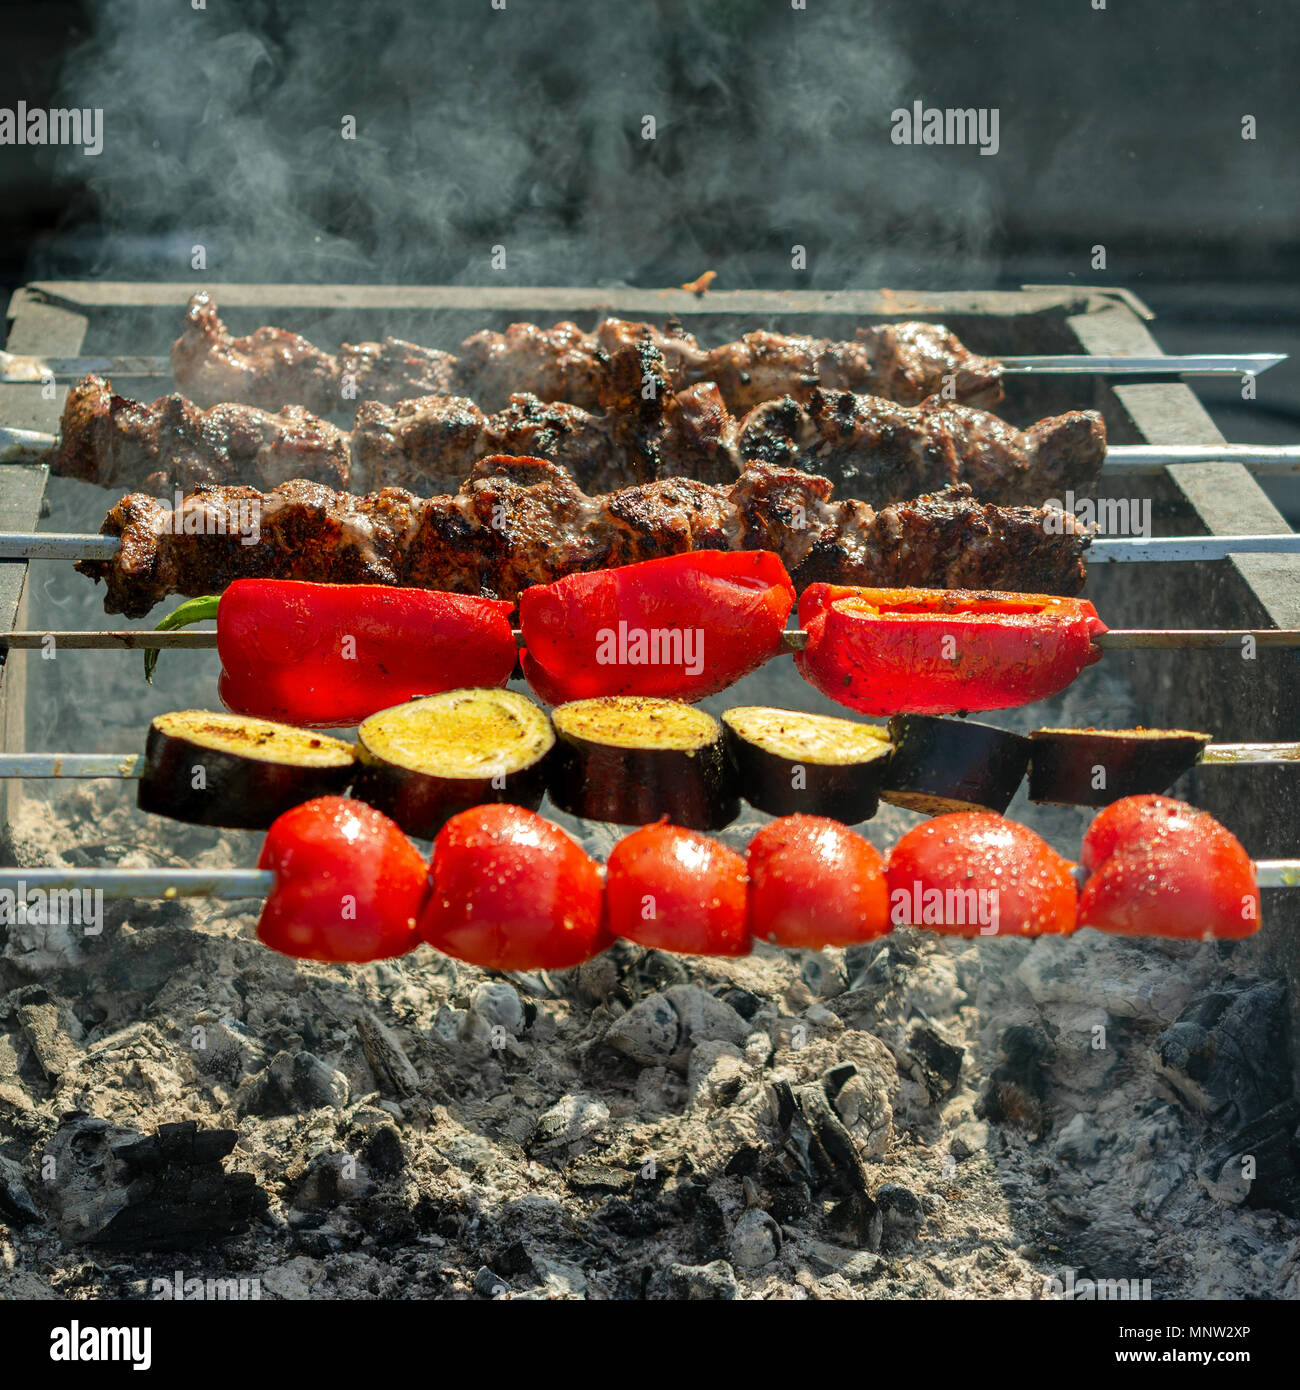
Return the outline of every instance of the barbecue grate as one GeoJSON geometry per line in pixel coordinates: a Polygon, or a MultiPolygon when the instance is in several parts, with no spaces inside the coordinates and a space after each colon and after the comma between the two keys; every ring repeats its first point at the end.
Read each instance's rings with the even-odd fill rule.
{"type": "MultiPolygon", "coordinates": [[[[212,290],[234,334],[271,322],[299,331],[324,346],[388,334],[451,350],[470,332],[515,321],[569,318],[590,329],[605,313],[661,321],[674,314],[706,344],[760,327],[848,338],[859,324],[904,318],[943,320],[974,350],[994,355],[1057,353],[1160,354],[1141,301],[1121,290],[1044,287],[980,294],[735,292],[707,294],[636,289],[213,285],[212,290]]],[[[1141,723],[1209,729],[1222,741],[1278,741],[1300,739],[1296,650],[1261,648],[1253,661],[1214,651],[1145,651],[1106,659],[1124,678],[1141,723]]],[[[1300,628],[1300,559],[1245,554],[1222,564],[1100,567],[1090,574],[1087,591],[1111,626],[1191,628],[1300,628]]],[[[196,284],[49,282],[20,288],[9,305],[8,350],[40,355],[165,353],[196,284]]],[[[1112,443],[1215,444],[1223,440],[1189,388],[1167,381],[1109,383],[1101,378],[1010,376],[1002,412],[1017,424],[1073,407],[1100,409],[1112,443]]],[[[1183,464],[1160,477],[1106,483],[1102,497],[1150,496],[1156,535],[1265,534],[1290,529],[1249,472],[1234,463],[1183,464]]],[[[1186,794],[1227,823],[1258,858],[1291,856],[1300,814],[1300,779],[1292,766],[1197,770],[1186,794]]],[[[1300,894],[1274,894],[1267,910],[1271,928],[1240,949],[1260,953],[1291,980],[1293,1010],[1300,1002],[1300,894]]],[[[37,465],[0,466],[0,530],[34,530],[41,513],[46,471],[37,465]]],[[[16,428],[56,431],[65,386],[43,392],[39,384],[0,385],[0,422],[16,428]]],[[[0,732],[6,752],[25,750],[26,665],[41,654],[13,651],[0,669],[0,732]]],[[[0,562],[0,628],[26,629],[29,569],[24,562],[0,562]]],[[[120,379],[113,383],[123,393],[148,397],[164,387],[155,379],[120,379]]],[[[8,826],[21,782],[4,782],[0,809],[8,826]]],[[[46,524],[56,530],[86,529],[55,512],[46,524]]],[[[106,495],[87,487],[100,512],[106,495]]]]}

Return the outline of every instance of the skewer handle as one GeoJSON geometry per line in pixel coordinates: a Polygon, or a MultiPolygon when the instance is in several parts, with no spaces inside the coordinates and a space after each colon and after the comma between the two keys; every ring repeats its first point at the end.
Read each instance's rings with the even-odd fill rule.
{"type": "Polygon", "coordinates": [[[0,382],[11,384],[37,384],[47,379],[78,379],[89,374],[121,376],[154,376],[171,375],[170,357],[146,355],[44,357],[0,351],[0,382]]]}
{"type": "Polygon", "coordinates": [[[1132,357],[1072,355],[1006,356],[999,359],[1004,372],[1011,374],[1078,374],[1124,376],[1166,376],[1170,375],[1229,376],[1258,375],[1286,360],[1287,354],[1211,354],[1138,356],[1132,357]]]}
{"type": "Polygon", "coordinates": [[[52,559],[73,561],[82,559],[113,560],[120,550],[120,541],[117,537],[91,534],[43,532],[0,532],[0,559],[52,559]]]}
{"type": "Polygon", "coordinates": [[[1246,467],[1258,476],[1283,476],[1300,472],[1300,446],[1261,446],[1228,443],[1206,446],[1184,445],[1123,445],[1108,447],[1103,471],[1106,476],[1144,476],[1157,474],[1170,465],[1234,462],[1246,467]]]}
{"type": "Polygon", "coordinates": [[[127,780],[139,778],[144,768],[145,756],[138,754],[25,753],[0,754],[0,779],[19,778],[56,778],[77,779],[108,778],[127,780]]]}
{"type": "Polygon", "coordinates": [[[0,870],[0,890],[20,894],[36,890],[47,892],[101,892],[105,898],[148,898],[207,897],[227,899],[259,898],[267,895],[273,886],[274,876],[270,871],[239,869],[218,870],[153,868],[145,869],[93,868],[83,869],[7,868],[0,870]]]}
{"type": "Polygon", "coordinates": [[[0,463],[43,462],[58,444],[58,436],[38,431],[6,427],[0,429],[0,463]]]}
{"type": "Polygon", "coordinates": [[[1108,563],[1171,562],[1191,562],[1220,560],[1236,554],[1257,553],[1300,555],[1300,533],[1287,532],[1272,534],[1108,539],[1094,541],[1087,553],[1086,561],[1089,566],[1108,563]]]}

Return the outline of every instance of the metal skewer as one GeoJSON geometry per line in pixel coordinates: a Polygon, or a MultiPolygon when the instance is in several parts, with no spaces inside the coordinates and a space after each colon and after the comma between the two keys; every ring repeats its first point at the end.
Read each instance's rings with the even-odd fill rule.
{"type": "MultiPolygon", "coordinates": [[[[0,632],[0,650],[81,649],[162,650],[209,650],[217,647],[217,631],[208,627],[169,631],[145,629],[107,630],[24,631],[0,632]]],[[[1300,647],[1300,629],[1113,629],[1092,639],[1095,645],[1106,651],[1240,648],[1243,642],[1251,641],[1258,647],[1300,647]]],[[[800,629],[787,629],[783,635],[787,650],[800,651],[806,644],[807,633],[800,629]]],[[[514,629],[515,642],[522,644],[522,632],[514,629]]]]}
{"type": "MultiPolygon", "coordinates": [[[[1221,560],[1231,555],[1249,553],[1300,554],[1300,533],[1279,532],[1269,534],[1141,538],[1112,538],[1093,541],[1087,552],[1087,564],[1221,560]]],[[[27,559],[97,560],[112,561],[121,545],[118,537],[80,533],[30,532],[0,532],[0,560],[27,559]]]]}
{"type": "MultiPolygon", "coordinates": [[[[263,898],[274,886],[273,872],[244,869],[213,870],[152,868],[148,869],[92,868],[84,869],[0,868],[0,891],[24,895],[35,890],[46,893],[69,892],[101,892],[106,899],[204,897],[224,899],[263,898]]],[[[1300,887],[1300,858],[1255,861],[1257,884],[1262,888],[1300,887]]]]}
{"type": "MultiPolygon", "coordinates": [[[[1202,354],[1129,357],[1079,354],[1057,355],[1004,356],[996,359],[1007,374],[1074,374],[1132,376],[1232,376],[1257,375],[1287,360],[1287,354],[1252,353],[1244,354],[1202,354]]],[[[172,375],[171,357],[164,355],[138,355],[43,357],[0,352],[0,383],[33,384],[46,380],[79,379],[89,374],[128,377],[159,377],[172,375]]]]}
{"type": "MultiPolygon", "coordinates": [[[[135,780],[142,776],[146,758],[141,754],[29,753],[0,753],[0,779],[135,780]]],[[[1300,762],[1300,742],[1254,743],[1208,744],[1203,751],[1197,765],[1246,766],[1282,765],[1300,762]]]]}
{"type": "Polygon", "coordinates": [[[1286,360],[1288,354],[1210,354],[1135,356],[1090,356],[1085,354],[1020,356],[1003,356],[997,359],[1006,374],[1073,374],[1131,376],[1167,376],[1171,375],[1216,376],[1258,375],[1286,360]]]}
{"type": "MultiPolygon", "coordinates": [[[[1127,478],[1159,475],[1168,465],[1232,462],[1240,464],[1261,476],[1284,476],[1300,472],[1300,445],[1264,446],[1224,443],[1216,445],[1118,445],[1108,447],[1102,472],[1105,477],[1127,478]]],[[[0,462],[43,462],[58,448],[59,436],[26,429],[0,428],[0,462]]]]}

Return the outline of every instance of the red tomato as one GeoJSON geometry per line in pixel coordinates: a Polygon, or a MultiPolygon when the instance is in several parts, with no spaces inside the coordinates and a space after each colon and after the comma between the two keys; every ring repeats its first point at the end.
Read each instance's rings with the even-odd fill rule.
{"type": "Polygon", "coordinates": [[[611,941],[602,924],[602,885],[599,865],[563,830],[531,811],[504,803],[475,807],[451,817],[435,839],[429,877],[431,893],[419,922],[420,936],[438,950],[474,965],[497,970],[559,969],[581,964],[606,948],[611,941]]]}
{"type": "Polygon", "coordinates": [[[274,872],[276,880],[260,915],[257,934],[266,945],[289,956],[325,961],[366,961],[402,955],[417,945],[416,922],[426,895],[424,860],[394,822],[371,806],[341,797],[321,797],[287,811],[271,824],[257,866],[274,872]]]}
{"type": "Polygon", "coordinates": [[[771,551],[726,552],[707,550],[668,556],[608,570],[572,574],[550,584],[530,587],[520,596],[520,624],[526,648],[521,657],[523,671],[540,698],[551,704],[606,695],[666,696],[695,702],[728,686],[784,650],[782,633],[794,600],[794,587],[779,557],[771,551]]]}
{"type": "Polygon", "coordinates": [[[1117,933],[1199,939],[1244,937],[1260,927],[1260,899],[1253,861],[1235,837],[1209,814],[1168,797],[1142,796],[1123,799],[1107,808],[1093,821],[1084,840],[1083,861],[1092,871],[1079,897],[1078,924],[1117,933]]]}
{"type": "Polygon", "coordinates": [[[618,842],[608,858],[606,873],[606,921],[611,933],[650,948],[687,954],[738,956],[748,954],[752,947],[747,924],[745,861],[735,852],[702,834],[661,822],[636,830],[618,842]]]}
{"type": "Polygon", "coordinates": [[[1070,864],[1028,828],[990,812],[962,812],[940,815],[912,829],[895,845],[888,862],[891,920],[896,924],[908,923],[948,934],[1022,936],[1068,933],[1075,929],[1076,888],[1070,864]]]}
{"type": "Polygon", "coordinates": [[[785,947],[817,949],[828,946],[845,946],[875,938],[890,931],[889,902],[883,859],[873,845],[837,821],[797,813],[768,823],[750,842],[748,857],[750,930],[754,936],[785,947]]]}
{"type": "Polygon", "coordinates": [[[795,658],[799,670],[810,683],[837,702],[867,714],[939,714],[1020,706],[1059,692],[1102,653],[1091,639],[1106,630],[1090,601],[1044,595],[932,589],[877,589],[816,583],[806,588],[799,602],[799,620],[808,633],[806,646],[795,658]]]}
{"type": "Polygon", "coordinates": [[[1093,819],[1083,839],[1080,862],[1090,870],[1097,869],[1119,849],[1144,843],[1160,832],[1182,833],[1199,826],[1202,832],[1212,837],[1223,837],[1235,845],[1235,838],[1205,811],[1170,797],[1148,794],[1124,798],[1109,805],[1093,819]]]}

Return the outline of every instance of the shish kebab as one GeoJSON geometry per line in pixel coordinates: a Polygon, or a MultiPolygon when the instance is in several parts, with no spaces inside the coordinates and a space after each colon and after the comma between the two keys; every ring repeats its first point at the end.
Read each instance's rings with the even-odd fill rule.
{"type": "MultiPolygon", "coordinates": [[[[562,470],[544,460],[498,457],[481,460],[457,493],[422,499],[398,488],[358,497],[296,479],[266,494],[249,487],[202,487],[174,507],[144,494],[129,494],[110,511],[98,536],[0,533],[0,559],[77,559],[79,571],[107,584],[106,611],[141,618],[170,593],[193,597],[218,593],[239,578],[257,577],[410,587],[515,600],[524,590],[568,575],[694,551],[775,551],[801,592],[816,581],[895,588],[919,587],[1073,595],[1082,589],[1091,533],[1074,515],[1055,508],[1004,507],[978,502],[965,486],[878,509],[857,501],[832,501],[829,481],[792,469],[749,469],[729,488],[676,478],[589,497],[562,470]]],[[[1300,536],[1290,534],[1118,540],[1094,543],[1092,562],[1207,559],[1251,551],[1296,552],[1300,536]]]]}
{"type": "Polygon", "coordinates": [[[0,429],[0,458],[48,458],[53,472],[106,486],[144,487],[152,491],[236,482],[267,488],[296,477],[359,493],[395,485],[421,492],[454,491],[478,459],[495,454],[546,458],[562,466],[590,493],[677,475],[712,483],[731,482],[751,463],[793,466],[830,478],[847,495],[877,504],[902,499],[952,483],[967,482],[982,499],[1006,504],[1093,494],[1099,479],[1158,473],[1170,462],[1238,458],[1265,472],[1300,471],[1300,449],[1229,446],[1132,446],[1107,449],[1103,421],[1095,411],[1076,411],[1045,419],[1022,431],[989,414],[932,397],[914,408],[848,392],[814,391],[805,405],[788,398],[765,402],[738,419],[727,410],[713,384],[642,397],[646,371],[662,377],[662,362],[638,356],[624,361],[623,387],[607,395],[603,414],[517,395],[507,409],[487,416],[469,399],[437,396],[359,407],[351,433],[293,406],[276,413],[230,403],[205,410],[175,394],[148,404],[117,395],[103,378],[88,377],[69,391],[58,437],[0,429]]]}
{"type": "Polygon", "coordinates": [[[234,400],[274,410],[292,401],[318,413],[332,413],[348,400],[393,401],[421,394],[475,395],[490,409],[502,408],[518,390],[590,408],[598,403],[606,355],[636,340],[653,342],[670,364],[675,390],[703,381],[717,381],[728,406],[739,413],[766,399],[789,394],[802,399],[814,386],[870,393],[908,405],[940,392],[947,377],[959,402],[992,407],[1002,398],[1001,376],[1006,373],[1257,374],[1285,359],[1281,354],[1197,355],[1188,357],[1100,358],[1086,355],[988,358],[972,353],[942,325],[910,321],[861,329],[847,342],[759,331],[707,351],[674,320],[661,331],[648,324],[606,318],[592,334],[564,321],[547,330],[528,323],[513,324],[503,333],[484,331],[465,339],[459,357],[396,339],[343,346],[338,354],[326,353],[298,334],[266,326],[240,338],[228,332],[209,293],[199,293],[190,300],[183,330],[169,358],[147,356],[42,360],[0,353],[0,381],[35,381],[104,372],[136,376],[172,374],[178,387],[206,406],[234,400]]]}
{"type": "Polygon", "coordinates": [[[103,378],[88,377],[69,390],[57,440],[46,440],[52,472],[105,486],[136,486],[155,491],[231,482],[270,488],[296,477],[359,493],[394,485],[425,493],[455,490],[478,460],[493,454],[545,458],[563,467],[584,490],[594,493],[675,476],[711,483],[732,482],[751,462],[795,466],[828,476],[852,496],[874,502],[899,500],[952,482],[969,482],[987,500],[1007,503],[1092,492],[1107,456],[1103,421],[1096,412],[1070,412],[1021,431],[984,412],[934,399],[913,408],[846,392],[813,392],[806,407],[789,398],[764,403],[737,420],[711,383],[672,394],[660,358],[634,353],[619,360],[620,386],[605,393],[603,414],[516,394],[508,408],[486,416],[470,399],[432,395],[388,405],[368,401],[359,408],[350,433],[293,405],[273,414],[248,405],[224,404],[205,411],[178,394],[160,398],[151,405],[117,395],[103,378]],[[641,394],[646,380],[659,386],[649,400],[641,394]]]}

